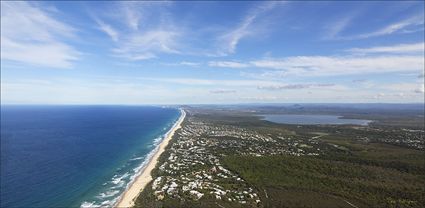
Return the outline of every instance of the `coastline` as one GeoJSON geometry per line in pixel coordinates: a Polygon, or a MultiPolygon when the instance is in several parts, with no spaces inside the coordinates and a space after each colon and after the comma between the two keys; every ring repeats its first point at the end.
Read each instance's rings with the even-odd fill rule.
{"type": "Polygon", "coordinates": [[[175,132],[176,131],[181,128],[181,125],[186,115],[185,111],[181,109],[181,115],[174,125],[169,131],[161,142],[155,150],[153,156],[149,160],[149,161],[145,167],[141,169],[138,175],[135,179],[122,194],[118,200],[114,207],[133,207],[135,199],[148,183],[153,179],[151,175],[151,171],[155,168],[158,161],[159,157],[164,151],[166,147],[172,138],[175,132]]]}

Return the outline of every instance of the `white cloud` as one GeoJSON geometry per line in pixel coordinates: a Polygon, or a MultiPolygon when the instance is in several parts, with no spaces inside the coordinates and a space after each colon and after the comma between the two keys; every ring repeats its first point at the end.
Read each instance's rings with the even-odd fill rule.
{"type": "Polygon", "coordinates": [[[188,85],[209,86],[224,86],[245,87],[251,87],[255,88],[257,86],[261,86],[278,85],[282,84],[280,82],[263,80],[256,80],[252,79],[242,80],[229,79],[225,80],[211,79],[206,79],[184,78],[141,78],[141,80],[147,80],[159,82],[164,82],[184,85],[188,85]]]}
{"type": "Polygon", "coordinates": [[[380,86],[376,87],[383,90],[388,90],[392,92],[404,93],[405,94],[413,93],[418,94],[416,93],[423,94],[424,92],[424,83],[422,82],[418,82],[420,83],[400,83],[384,84],[380,86]]]}
{"type": "Polygon", "coordinates": [[[338,56],[298,56],[294,57],[290,57],[279,59],[266,59],[249,62],[254,66],[262,68],[266,68],[284,70],[286,74],[291,74],[309,76],[337,75],[358,74],[377,73],[400,72],[415,72],[422,71],[424,67],[424,61],[423,56],[378,56],[374,57],[338,56]]]}
{"type": "Polygon", "coordinates": [[[182,61],[181,62],[171,63],[162,63],[162,65],[169,66],[183,66],[196,67],[201,65],[202,64],[198,62],[182,61]]]}
{"type": "Polygon", "coordinates": [[[418,87],[418,88],[413,91],[416,93],[422,93],[422,95],[425,91],[423,83],[422,85],[418,87]]]}
{"type": "Polygon", "coordinates": [[[48,12],[43,10],[32,4],[25,2],[9,2],[1,1],[1,59],[49,67],[62,68],[66,68],[71,67],[73,62],[79,59],[80,53],[75,49],[61,39],[71,39],[76,37],[76,29],[52,17],[48,12]]]}
{"type": "Polygon", "coordinates": [[[62,43],[53,41],[48,43],[44,42],[43,44],[36,44],[15,42],[9,39],[2,37],[1,43],[1,59],[9,60],[31,64],[49,67],[63,68],[67,68],[71,67],[73,61],[78,60],[79,52],[75,51],[72,47],[62,43]]]}
{"type": "Polygon", "coordinates": [[[384,97],[387,95],[384,93],[379,93],[373,96],[374,99],[379,99],[384,97]]]}
{"type": "Polygon", "coordinates": [[[209,66],[214,67],[232,68],[245,68],[249,66],[248,64],[240,63],[241,62],[229,61],[210,61],[208,64],[209,66]]]}
{"type": "Polygon", "coordinates": [[[139,33],[135,33],[125,37],[123,41],[117,43],[117,47],[113,51],[118,57],[122,57],[126,58],[130,60],[142,60],[154,58],[160,53],[172,53],[176,54],[180,53],[176,48],[177,41],[175,40],[180,36],[179,32],[171,30],[161,29],[152,30],[145,32],[139,33]]]}
{"type": "Polygon", "coordinates": [[[232,31],[228,32],[217,39],[222,45],[222,50],[221,54],[226,55],[230,53],[234,53],[237,45],[242,38],[250,34],[251,32],[248,28],[256,18],[256,15],[252,15],[254,16],[250,16],[246,17],[238,27],[232,31]]]}
{"type": "Polygon", "coordinates": [[[170,15],[163,6],[169,3],[165,2],[120,2],[117,6],[109,11],[119,13],[116,15],[105,16],[103,21],[95,15],[91,15],[98,25],[100,30],[106,33],[116,43],[112,50],[113,55],[119,57],[134,61],[157,58],[159,54],[180,54],[179,43],[183,32],[179,27],[175,26],[169,17],[170,15]],[[115,28],[112,27],[110,23],[106,23],[105,19],[113,23],[115,28]]]}
{"type": "Polygon", "coordinates": [[[78,79],[59,79],[39,80],[18,80],[1,82],[2,104],[14,104],[18,103],[31,104],[138,104],[145,103],[149,104],[168,103],[184,102],[184,96],[191,92],[185,92],[177,93],[178,90],[165,88],[159,85],[148,85],[138,82],[131,82],[108,79],[94,79],[90,80],[78,79]]]}
{"type": "Polygon", "coordinates": [[[344,56],[340,55],[330,56],[292,56],[280,58],[265,58],[257,60],[241,62],[229,61],[213,61],[209,62],[209,66],[215,67],[238,68],[253,68],[274,69],[274,71],[266,71],[261,73],[241,74],[247,77],[269,79],[280,79],[289,75],[306,76],[325,76],[363,74],[375,74],[396,72],[411,73],[423,73],[425,65],[423,56],[424,52],[424,43],[404,44],[367,48],[356,48],[345,50],[354,54],[344,56]]]}
{"type": "Polygon", "coordinates": [[[220,90],[211,90],[210,93],[217,94],[223,94],[236,93],[236,90],[222,89],[220,90]]]}
{"type": "MultiPolygon", "coordinates": [[[[247,96],[237,98],[240,100],[244,100],[252,102],[256,102],[271,101],[277,101],[281,100],[280,101],[282,100],[280,99],[276,96],[266,96],[261,95],[257,96],[247,96]]],[[[284,100],[286,99],[285,97],[284,100]]]]}
{"type": "Polygon", "coordinates": [[[264,90],[275,90],[292,89],[303,89],[311,87],[309,86],[311,85],[301,84],[291,84],[289,85],[278,85],[262,86],[258,86],[257,89],[264,90]]]}
{"type": "Polygon", "coordinates": [[[234,53],[239,43],[243,38],[263,32],[261,28],[265,28],[261,20],[274,8],[283,2],[263,2],[258,4],[248,11],[245,17],[233,27],[215,26],[217,25],[208,26],[202,25],[195,28],[186,28],[193,23],[176,18],[167,5],[172,4],[168,2],[121,2],[109,11],[113,15],[105,15],[97,17],[93,14],[91,15],[98,25],[99,29],[111,37],[114,42],[113,55],[135,61],[148,59],[157,58],[162,54],[174,54],[198,56],[207,56],[211,57],[224,56],[234,53]]]}
{"type": "Polygon", "coordinates": [[[354,83],[364,83],[369,81],[366,79],[355,79],[351,81],[354,83]]]}
{"type": "Polygon", "coordinates": [[[118,41],[119,35],[117,31],[110,25],[105,23],[99,19],[98,18],[94,18],[99,27],[99,29],[105,33],[114,41],[118,41]]]}
{"type": "Polygon", "coordinates": [[[256,86],[285,85],[280,82],[275,82],[256,80],[217,80],[176,78],[172,79],[142,79],[135,77],[118,77],[102,77],[86,79],[82,78],[78,79],[42,79],[34,80],[24,79],[1,81],[2,104],[24,103],[29,104],[151,104],[169,104],[208,103],[273,102],[318,102],[334,102],[339,99],[343,99],[343,102],[376,102],[377,97],[382,102],[423,102],[424,94],[412,92],[419,83],[409,86],[402,83],[398,86],[391,86],[397,88],[401,86],[404,90],[390,90],[385,85],[375,90],[368,90],[336,86],[322,87],[314,87],[304,90],[288,90],[284,92],[278,91],[256,90],[256,86]],[[181,83],[178,87],[172,83],[181,83]],[[197,80],[195,84],[190,83],[197,80]]]}
{"type": "Polygon", "coordinates": [[[388,46],[375,47],[367,48],[354,48],[346,50],[349,51],[347,52],[366,54],[364,53],[424,53],[425,51],[425,43],[423,42],[418,42],[420,43],[407,44],[403,44],[388,46]]]}
{"type": "Polygon", "coordinates": [[[338,21],[334,22],[331,24],[326,26],[326,33],[324,38],[327,39],[331,39],[338,38],[339,34],[349,25],[354,17],[352,14],[351,16],[347,16],[339,19],[338,21]]]}
{"type": "Polygon", "coordinates": [[[134,30],[138,30],[139,28],[139,23],[142,17],[142,12],[140,8],[138,9],[134,9],[134,7],[138,7],[137,3],[138,4],[142,3],[140,2],[127,2],[123,4],[122,3],[122,8],[124,16],[125,16],[126,22],[130,28],[134,30]]]}
{"type": "Polygon", "coordinates": [[[183,61],[179,63],[179,65],[188,66],[198,66],[201,64],[196,62],[191,62],[183,61]]]}
{"type": "Polygon", "coordinates": [[[271,91],[277,90],[281,90],[290,89],[288,90],[297,89],[303,89],[315,87],[329,87],[336,86],[333,84],[288,84],[284,85],[276,85],[262,86],[258,86],[257,89],[264,90],[273,90],[271,91]]]}
{"type": "Polygon", "coordinates": [[[263,3],[252,9],[235,28],[230,29],[232,30],[225,31],[225,33],[217,38],[218,45],[220,45],[219,50],[219,55],[226,55],[234,53],[239,42],[243,38],[255,34],[257,29],[253,26],[254,22],[258,19],[259,16],[264,14],[276,7],[276,5],[284,3],[282,2],[263,2],[263,3]]]}
{"type": "Polygon", "coordinates": [[[424,24],[424,16],[425,15],[421,14],[420,15],[416,15],[406,19],[390,24],[378,30],[371,32],[356,35],[348,37],[343,37],[340,39],[361,39],[375,37],[386,35],[388,35],[400,32],[401,33],[406,33],[420,31],[424,30],[423,26],[424,24]]]}

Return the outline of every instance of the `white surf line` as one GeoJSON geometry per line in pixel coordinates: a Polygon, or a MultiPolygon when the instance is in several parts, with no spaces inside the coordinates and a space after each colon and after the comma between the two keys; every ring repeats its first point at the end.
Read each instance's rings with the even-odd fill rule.
{"type": "Polygon", "coordinates": [[[183,121],[187,113],[182,109],[180,109],[181,115],[179,119],[170,130],[158,146],[154,151],[155,151],[153,155],[150,159],[146,166],[142,169],[140,171],[138,175],[133,182],[129,185],[127,189],[120,197],[117,201],[119,201],[113,207],[130,207],[134,206],[135,200],[139,194],[152,179],[151,172],[156,166],[160,155],[163,153],[166,147],[172,138],[175,132],[180,128],[183,121]]]}

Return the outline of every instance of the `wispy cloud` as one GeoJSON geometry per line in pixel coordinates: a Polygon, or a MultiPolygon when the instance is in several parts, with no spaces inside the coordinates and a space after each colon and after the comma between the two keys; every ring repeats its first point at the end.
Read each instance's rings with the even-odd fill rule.
{"type": "Polygon", "coordinates": [[[247,68],[274,69],[274,71],[267,71],[260,74],[256,73],[252,74],[243,74],[249,77],[277,79],[291,75],[304,76],[333,76],[359,74],[373,74],[399,72],[422,73],[425,64],[423,59],[424,49],[424,42],[411,44],[401,44],[389,46],[382,46],[367,48],[353,48],[344,51],[352,53],[348,55],[320,56],[292,56],[280,58],[271,58],[269,57],[257,60],[247,61],[217,61],[209,62],[209,66],[213,67],[234,68],[247,68]]]}
{"type": "Polygon", "coordinates": [[[292,89],[303,89],[311,87],[309,86],[311,85],[301,84],[292,84],[290,85],[278,85],[262,86],[258,86],[257,89],[264,90],[275,90],[292,89]]]}
{"type": "Polygon", "coordinates": [[[416,93],[420,93],[424,94],[425,91],[424,86],[425,85],[422,85],[420,86],[416,89],[413,91],[416,93]]]}
{"type": "Polygon", "coordinates": [[[114,29],[111,25],[107,24],[98,18],[94,16],[93,17],[94,19],[98,25],[100,30],[107,34],[113,41],[118,41],[119,35],[116,29],[114,29]]]}
{"type": "Polygon", "coordinates": [[[160,28],[161,29],[156,29],[145,32],[132,34],[124,38],[124,41],[118,42],[117,47],[112,50],[117,55],[115,56],[126,58],[130,60],[143,60],[147,59],[156,58],[157,54],[164,53],[172,54],[176,54],[180,53],[176,48],[177,41],[176,40],[179,36],[179,31],[168,30],[160,28]]]}
{"type": "Polygon", "coordinates": [[[171,63],[162,63],[162,65],[169,66],[183,66],[196,67],[201,65],[202,64],[198,62],[182,61],[181,62],[171,63]]]}
{"type": "Polygon", "coordinates": [[[424,53],[425,51],[425,43],[423,42],[418,42],[420,43],[406,44],[401,44],[389,46],[374,47],[368,48],[355,48],[349,49],[346,51],[353,53],[358,53],[362,54],[369,53],[399,53],[403,54],[408,53],[424,53]]]}
{"type": "Polygon", "coordinates": [[[281,100],[279,101],[283,100],[276,96],[268,96],[260,95],[258,96],[247,96],[237,98],[240,100],[244,100],[252,102],[256,102],[271,101],[277,101],[281,100]]]}
{"type": "Polygon", "coordinates": [[[112,50],[115,56],[134,61],[156,58],[160,54],[179,54],[179,44],[182,33],[181,29],[173,24],[172,20],[168,18],[169,14],[164,6],[170,4],[167,2],[120,2],[115,10],[118,10],[120,15],[113,16],[113,19],[109,18],[109,21],[113,22],[120,30],[114,28],[100,17],[93,15],[95,21],[98,25],[100,30],[106,33],[115,42],[115,46],[112,50]]]}
{"type": "Polygon", "coordinates": [[[335,86],[335,84],[289,84],[285,85],[277,85],[261,86],[257,86],[257,89],[262,90],[273,90],[271,91],[278,90],[288,90],[299,89],[303,89],[315,87],[328,87],[335,86]]]}
{"type": "Polygon", "coordinates": [[[207,64],[212,67],[216,67],[233,68],[244,68],[249,66],[249,64],[242,63],[233,61],[211,61],[207,64]]]}
{"type": "Polygon", "coordinates": [[[335,22],[333,22],[325,27],[326,32],[324,38],[325,39],[334,39],[338,38],[341,32],[346,28],[347,28],[354,18],[356,16],[352,15],[351,15],[341,18],[335,22]]]}
{"type": "Polygon", "coordinates": [[[368,81],[367,79],[356,79],[351,81],[354,83],[364,83],[368,81]]]}
{"type": "Polygon", "coordinates": [[[397,92],[410,93],[424,94],[424,83],[422,82],[418,82],[420,83],[401,83],[385,84],[379,87],[382,89],[389,90],[393,92],[397,92]]]}
{"type": "Polygon", "coordinates": [[[243,18],[232,27],[228,28],[219,26],[201,26],[194,29],[191,22],[179,21],[175,21],[177,18],[172,11],[173,7],[167,7],[173,3],[167,2],[120,2],[111,11],[119,14],[113,15],[96,16],[92,11],[91,15],[97,24],[99,29],[109,36],[115,42],[112,50],[115,56],[137,61],[147,59],[158,58],[160,54],[173,54],[210,57],[225,56],[235,53],[237,47],[241,39],[264,32],[261,28],[265,28],[262,21],[264,17],[268,16],[268,12],[285,3],[281,2],[262,2],[257,4],[252,8],[248,10],[243,18]],[[193,43],[200,43],[201,47],[193,43]]]}
{"type": "Polygon", "coordinates": [[[25,2],[9,2],[1,1],[1,59],[14,61],[27,64],[58,68],[68,68],[72,66],[73,62],[79,59],[82,54],[64,40],[76,38],[76,29],[69,25],[54,18],[49,12],[39,8],[36,4],[25,2]]]}
{"type": "Polygon", "coordinates": [[[236,27],[231,29],[227,31],[222,35],[220,35],[217,39],[219,47],[218,55],[226,55],[234,53],[238,44],[239,44],[240,40],[246,37],[254,34],[258,32],[256,27],[253,26],[255,21],[262,15],[266,13],[274,8],[279,5],[283,4],[285,2],[263,2],[254,8],[250,10],[246,16],[240,21],[236,27]]]}
{"type": "Polygon", "coordinates": [[[198,66],[201,64],[197,62],[193,62],[183,61],[178,63],[179,65],[188,66],[198,66]]]}
{"type": "Polygon", "coordinates": [[[242,62],[230,62],[230,63],[218,61],[208,64],[213,67],[236,68],[248,68],[272,69],[275,71],[267,71],[260,74],[256,73],[252,74],[242,74],[248,77],[267,78],[277,79],[291,75],[302,76],[333,76],[359,74],[375,74],[397,72],[419,72],[423,71],[424,65],[424,60],[422,55],[407,55],[404,54],[400,55],[358,56],[351,55],[345,56],[293,56],[281,58],[266,58],[257,60],[242,62]]]}
{"type": "Polygon", "coordinates": [[[223,89],[219,90],[211,90],[210,93],[217,94],[224,94],[235,93],[238,91],[234,90],[223,89]]]}
{"type": "Polygon", "coordinates": [[[175,91],[164,88],[160,86],[151,86],[138,82],[125,82],[117,80],[109,80],[93,79],[89,80],[81,79],[60,79],[36,80],[28,80],[20,79],[12,81],[1,82],[2,103],[7,103],[12,104],[16,103],[37,104],[126,104],[155,103],[161,103],[162,99],[152,95],[162,95],[165,97],[174,97],[167,102],[176,102],[176,95],[175,91]]]}
{"type": "Polygon", "coordinates": [[[142,13],[146,11],[139,7],[140,2],[127,2],[123,4],[122,3],[121,8],[125,19],[128,26],[133,30],[138,30],[139,28],[139,24],[141,20],[142,16],[142,13]],[[134,9],[135,7],[139,9],[134,9]]]}
{"type": "Polygon", "coordinates": [[[412,32],[423,31],[424,29],[424,14],[418,14],[420,15],[415,15],[408,18],[385,26],[375,31],[354,35],[353,36],[341,37],[341,39],[353,40],[354,39],[361,39],[375,37],[393,34],[396,33],[408,33],[412,32]]]}
{"type": "Polygon", "coordinates": [[[400,72],[417,72],[423,70],[424,64],[423,56],[411,56],[405,55],[403,56],[369,56],[365,57],[349,56],[304,56],[288,57],[280,59],[265,59],[251,62],[251,64],[257,67],[273,69],[284,70],[286,74],[291,74],[307,76],[339,75],[360,74],[377,73],[400,72]]]}
{"type": "Polygon", "coordinates": [[[171,83],[183,85],[196,86],[194,85],[203,86],[221,86],[230,87],[228,86],[237,87],[251,87],[255,88],[257,86],[262,86],[279,85],[282,83],[280,82],[263,80],[247,79],[242,80],[240,79],[227,79],[223,80],[215,79],[207,79],[187,78],[140,78],[143,80],[147,80],[159,82],[171,83]]]}

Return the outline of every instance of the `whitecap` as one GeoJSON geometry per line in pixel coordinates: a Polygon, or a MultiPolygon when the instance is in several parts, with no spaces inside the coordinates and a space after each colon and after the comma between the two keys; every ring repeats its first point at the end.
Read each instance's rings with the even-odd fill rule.
{"type": "Polygon", "coordinates": [[[126,172],[125,174],[120,177],[116,177],[118,176],[116,175],[112,178],[112,182],[113,184],[117,184],[121,182],[124,178],[127,178],[130,174],[126,172]]]}
{"type": "Polygon", "coordinates": [[[104,193],[102,193],[97,197],[100,199],[112,197],[119,193],[121,191],[117,190],[110,190],[112,191],[108,191],[104,193]]]}
{"type": "Polygon", "coordinates": [[[140,160],[144,158],[145,157],[138,157],[130,159],[130,161],[140,160]]]}
{"type": "Polygon", "coordinates": [[[113,205],[110,200],[107,200],[103,202],[102,201],[101,206],[109,205],[106,207],[109,207],[113,205]]]}
{"type": "Polygon", "coordinates": [[[99,207],[99,205],[95,205],[95,202],[86,202],[86,201],[82,203],[80,207],[83,208],[92,208],[99,207]]]}
{"type": "MultiPolygon", "coordinates": [[[[151,151],[144,157],[136,157],[136,155],[133,155],[133,158],[130,159],[130,161],[142,160],[139,166],[132,169],[134,171],[127,172],[121,175],[118,174],[114,175],[108,184],[113,186],[109,187],[109,191],[103,192],[95,198],[101,197],[106,201],[92,202],[85,202],[80,206],[89,208],[93,207],[111,207],[115,205],[118,200],[123,196],[117,194],[123,191],[124,185],[126,191],[134,181],[136,177],[137,177],[141,174],[141,170],[146,166],[153,156],[159,149],[159,145],[165,137],[166,138],[170,133],[172,129],[174,129],[177,124],[178,119],[174,124],[167,127],[169,131],[162,135],[155,138],[149,146],[150,147],[154,146],[151,151]],[[123,180],[127,178],[130,180],[123,180]]],[[[125,165],[117,169],[117,171],[123,170],[127,168],[128,166],[132,166],[134,163],[127,162],[125,165]]]]}

